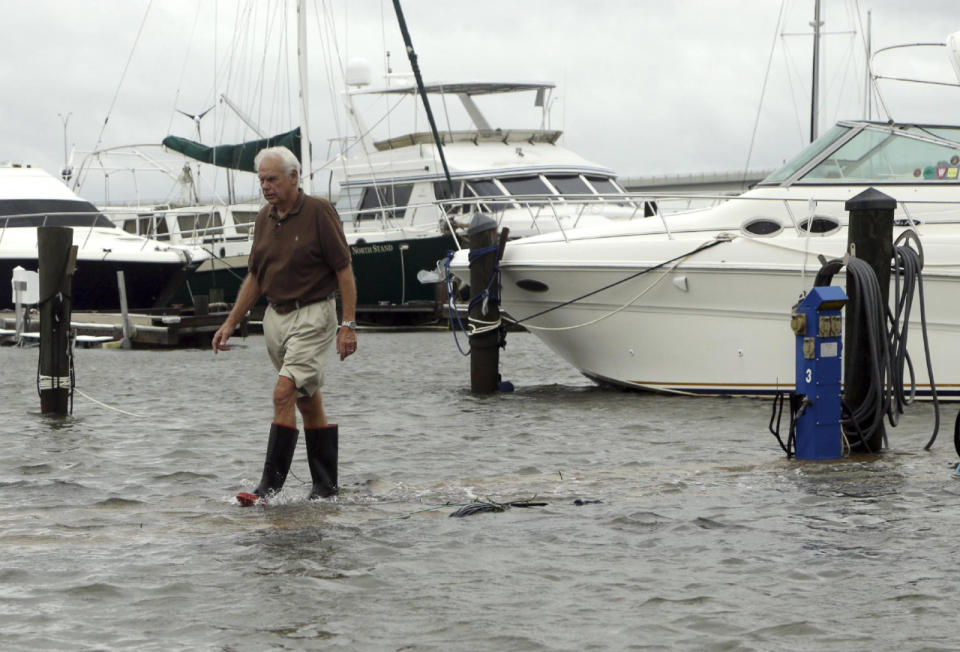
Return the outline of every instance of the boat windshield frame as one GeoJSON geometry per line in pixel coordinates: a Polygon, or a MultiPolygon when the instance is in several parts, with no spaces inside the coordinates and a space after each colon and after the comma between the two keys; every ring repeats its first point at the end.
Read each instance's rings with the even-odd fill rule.
{"type": "Polygon", "coordinates": [[[960,164],[960,128],[954,125],[935,125],[904,123],[884,123],[861,121],[841,121],[819,139],[803,150],[789,162],[762,181],[758,186],[827,185],[878,185],[930,183],[957,183],[960,164]],[[949,163],[942,161],[915,168],[911,177],[889,178],[826,176],[810,177],[824,163],[831,162],[845,147],[868,132],[887,136],[867,147],[856,159],[850,161],[854,168],[861,166],[887,147],[892,142],[901,142],[905,139],[956,150],[949,163]],[[948,129],[957,134],[957,140],[937,135],[934,131],[948,129]]]}
{"type": "Polygon", "coordinates": [[[758,184],[758,186],[790,186],[799,179],[810,169],[820,162],[825,154],[833,151],[840,145],[844,144],[860,131],[855,124],[840,122],[807,146],[758,184]]]}

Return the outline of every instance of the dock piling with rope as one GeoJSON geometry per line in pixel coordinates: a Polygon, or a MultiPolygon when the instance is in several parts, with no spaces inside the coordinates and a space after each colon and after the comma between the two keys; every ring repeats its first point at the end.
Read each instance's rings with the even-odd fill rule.
{"type": "Polygon", "coordinates": [[[507,229],[498,237],[496,220],[482,213],[475,213],[471,221],[468,231],[470,246],[470,282],[471,294],[468,314],[471,327],[469,334],[471,369],[471,391],[476,394],[489,394],[498,391],[500,385],[499,364],[499,351],[501,344],[500,291],[498,265],[508,233],[507,229]]]}

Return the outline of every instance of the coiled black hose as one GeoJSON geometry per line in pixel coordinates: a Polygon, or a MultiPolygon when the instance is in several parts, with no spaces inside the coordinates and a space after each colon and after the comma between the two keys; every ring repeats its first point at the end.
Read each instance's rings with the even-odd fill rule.
{"type": "MultiPolygon", "coordinates": [[[[868,386],[863,398],[856,407],[843,403],[845,414],[842,420],[846,432],[856,431],[859,444],[866,452],[871,452],[866,442],[867,436],[881,426],[885,415],[894,428],[906,406],[914,401],[916,394],[914,366],[907,350],[909,320],[914,298],[918,296],[926,364],[935,414],[934,430],[924,450],[929,450],[936,438],[940,423],[939,405],[931,362],[922,281],[923,254],[916,233],[906,230],[894,243],[894,311],[883,301],[876,275],[868,263],[854,257],[825,261],[815,280],[817,286],[829,285],[834,277],[845,265],[852,296],[857,300],[847,305],[846,319],[858,325],[845,345],[856,350],[862,346],[860,338],[865,336],[868,355],[868,386]],[[917,243],[917,250],[900,243],[911,239],[917,243]],[[904,383],[906,370],[910,381],[904,383]],[[905,385],[909,386],[909,396],[904,389],[905,385]]],[[[960,455],[960,414],[955,429],[955,446],[960,455]]]]}
{"type": "Polygon", "coordinates": [[[924,449],[929,450],[935,441],[940,428],[940,408],[932,366],[927,328],[922,272],[923,260],[922,247],[914,231],[903,231],[894,243],[895,264],[894,269],[896,312],[890,315],[891,332],[896,339],[891,341],[891,348],[895,356],[894,370],[900,375],[894,379],[895,399],[895,407],[898,414],[902,414],[905,406],[913,403],[916,393],[914,369],[906,346],[908,325],[915,291],[919,301],[921,331],[924,347],[925,360],[934,410],[935,422],[932,434],[924,449]],[[903,372],[905,366],[909,369],[911,390],[909,400],[904,393],[903,372]],[[909,239],[915,240],[918,249],[898,244],[909,239]],[[899,284],[903,277],[903,291],[899,284]]]}

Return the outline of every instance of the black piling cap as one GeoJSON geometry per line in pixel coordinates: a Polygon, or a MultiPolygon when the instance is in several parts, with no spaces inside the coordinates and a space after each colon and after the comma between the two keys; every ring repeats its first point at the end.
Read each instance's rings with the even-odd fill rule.
{"type": "Polygon", "coordinates": [[[846,211],[890,210],[894,210],[897,205],[897,201],[893,198],[872,187],[863,191],[851,199],[847,200],[844,207],[846,211]]]}
{"type": "Polygon", "coordinates": [[[476,212],[472,217],[468,229],[468,235],[473,235],[497,228],[497,221],[487,214],[480,212],[476,212]]]}

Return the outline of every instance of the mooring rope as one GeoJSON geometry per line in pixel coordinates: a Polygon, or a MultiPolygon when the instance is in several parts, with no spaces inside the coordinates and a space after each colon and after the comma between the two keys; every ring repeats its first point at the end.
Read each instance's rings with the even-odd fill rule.
{"type": "MultiPolygon", "coordinates": [[[[729,233],[720,233],[712,240],[702,244],[689,251],[574,298],[518,320],[503,316],[494,321],[486,321],[468,316],[468,324],[464,326],[456,306],[456,295],[450,266],[454,252],[449,252],[443,262],[448,301],[448,319],[460,355],[467,356],[471,351],[462,347],[457,334],[458,330],[467,333],[468,337],[503,328],[503,321],[523,326],[531,330],[554,331],[572,330],[585,327],[598,322],[620,312],[630,306],[652,289],[684,260],[701,252],[720,244],[731,242],[736,236],[729,233]],[[525,323],[530,320],[572,304],[643,275],[663,268],[669,266],[658,281],[653,283],[624,304],[606,314],[581,324],[563,327],[551,327],[535,326],[525,323]]],[[[501,271],[498,260],[486,288],[471,299],[468,305],[468,312],[479,303],[494,301],[499,305],[499,292],[501,271]]],[[[499,250],[499,244],[471,251],[468,260],[472,262],[483,255],[488,255],[499,250]]],[[[482,313],[487,312],[485,305],[482,313]]]]}
{"type": "Polygon", "coordinates": [[[524,324],[526,328],[536,330],[560,331],[578,329],[595,323],[624,310],[657,285],[658,281],[653,283],[639,294],[623,305],[607,314],[582,324],[563,327],[549,327],[533,326],[525,323],[527,321],[575,303],[640,276],[665,267],[672,264],[670,269],[665,270],[660,280],[679,265],[684,260],[701,252],[718,245],[732,241],[736,237],[728,233],[720,233],[712,240],[702,244],[692,250],[675,257],[629,275],[621,279],[589,292],[518,320],[510,320],[515,324],[524,324]]]}
{"type": "MultiPolygon", "coordinates": [[[[469,338],[501,329],[503,325],[502,317],[489,321],[470,316],[469,314],[476,306],[481,305],[481,312],[484,316],[488,313],[490,303],[500,306],[500,269],[499,260],[495,261],[494,268],[486,287],[471,298],[468,304],[468,318],[466,326],[460,317],[456,304],[456,293],[453,284],[453,275],[450,271],[450,264],[456,251],[449,251],[443,262],[445,272],[444,277],[447,289],[448,311],[448,318],[458,350],[462,356],[470,355],[471,346],[465,351],[459,340],[458,331],[464,332],[469,338]]],[[[498,253],[500,248],[499,244],[470,250],[468,260],[471,264],[480,257],[498,253]]]]}
{"type": "Polygon", "coordinates": [[[199,248],[209,254],[215,259],[221,261],[226,266],[223,270],[231,275],[242,282],[246,277],[235,272],[236,267],[229,263],[225,256],[221,256],[214,251],[212,247],[209,249],[202,245],[199,248]]]}
{"type": "Polygon", "coordinates": [[[73,391],[94,403],[108,409],[130,416],[138,418],[146,418],[146,416],[134,413],[109,405],[90,396],[74,385],[73,391]]]}

